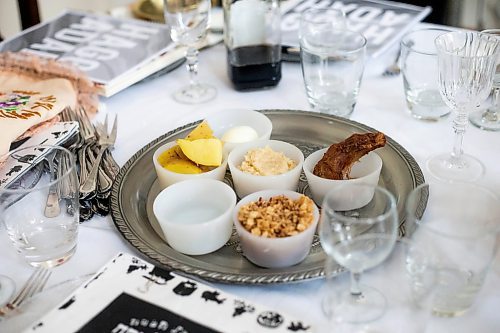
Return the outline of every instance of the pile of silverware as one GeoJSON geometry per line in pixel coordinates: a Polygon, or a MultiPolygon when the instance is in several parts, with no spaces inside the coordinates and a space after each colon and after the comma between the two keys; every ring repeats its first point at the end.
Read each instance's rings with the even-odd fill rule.
{"type": "Polygon", "coordinates": [[[97,122],[93,125],[84,109],[71,110],[67,108],[61,114],[62,121],[77,121],[79,124],[79,131],[75,138],[67,143],[66,147],[75,154],[78,166],[78,171],[80,186],[80,220],[85,221],[89,219],[96,213],[104,216],[109,213],[110,205],[110,195],[113,182],[119,172],[119,168],[110,151],[113,146],[116,139],[117,131],[117,122],[116,115],[112,122],[110,131],[108,131],[108,117],[106,116],[104,123],[97,122]]]}

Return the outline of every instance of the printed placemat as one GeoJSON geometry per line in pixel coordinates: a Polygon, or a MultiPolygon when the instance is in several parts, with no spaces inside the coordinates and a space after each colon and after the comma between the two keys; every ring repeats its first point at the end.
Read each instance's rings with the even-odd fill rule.
{"type": "MultiPolygon", "coordinates": [[[[25,154],[21,155],[15,156],[15,160],[8,160],[3,166],[0,162],[0,190],[7,187],[20,178],[29,170],[34,166],[46,155],[50,152],[49,150],[32,148],[34,149],[27,150],[25,154]]],[[[77,132],[79,128],[78,122],[71,121],[69,122],[58,122],[34,135],[23,143],[19,148],[41,145],[48,145],[57,146],[63,144],[77,132]]]]}
{"type": "Polygon", "coordinates": [[[250,302],[202,283],[160,268],[128,254],[119,253],[92,278],[78,289],[58,306],[32,325],[26,332],[113,332],[117,333],[132,332],[154,333],[165,332],[171,333],[266,332],[312,332],[312,326],[283,312],[250,302]]]}

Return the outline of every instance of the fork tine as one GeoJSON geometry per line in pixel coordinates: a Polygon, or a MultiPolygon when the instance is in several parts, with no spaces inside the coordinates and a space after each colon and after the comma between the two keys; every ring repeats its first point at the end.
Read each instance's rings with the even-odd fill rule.
{"type": "Polygon", "coordinates": [[[8,304],[8,308],[13,309],[19,307],[23,302],[42,290],[47,282],[52,272],[47,269],[39,267],[32,275],[21,291],[18,295],[15,300],[8,304]]]}
{"type": "Polygon", "coordinates": [[[42,268],[37,268],[31,275],[23,287],[16,296],[10,303],[11,305],[15,305],[21,299],[25,297],[31,287],[32,284],[41,272],[42,268]]]}
{"type": "Polygon", "coordinates": [[[51,274],[49,270],[39,267],[32,274],[28,280],[20,291],[16,296],[7,306],[9,309],[13,309],[21,305],[24,301],[43,289],[49,278],[51,274]]]}
{"type": "Polygon", "coordinates": [[[108,115],[106,114],[105,116],[104,125],[103,125],[105,130],[106,130],[107,133],[108,125],[108,115]]]}
{"type": "Polygon", "coordinates": [[[94,130],[93,126],[84,109],[85,108],[80,107],[79,110],[80,115],[80,119],[82,124],[83,129],[88,135],[93,134],[94,134],[94,130]]]}
{"type": "Polygon", "coordinates": [[[44,269],[42,269],[37,277],[29,287],[23,298],[21,298],[15,303],[17,304],[12,304],[13,306],[18,307],[27,299],[28,299],[38,292],[38,291],[42,290],[46,283],[48,278],[50,275],[48,270],[44,269]]]}
{"type": "Polygon", "coordinates": [[[61,111],[60,116],[62,121],[70,121],[71,119],[71,118],[69,113],[70,109],[69,107],[66,107],[61,111]]]}
{"type": "Polygon", "coordinates": [[[115,117],[114,117],[112,130],[110,136],[111,141],[114,143],[116,139],[117,133],[117,116],[115,113],[115,117]]]}
{"type": "Polygon", "coordinates": [[[42,291],[47,283],[52,273],[52,271],[47,269],[44,269],[42,275],[43,273],[43,275],[37,288],[34,289],[34,293],[31,296],[42,291]]]}

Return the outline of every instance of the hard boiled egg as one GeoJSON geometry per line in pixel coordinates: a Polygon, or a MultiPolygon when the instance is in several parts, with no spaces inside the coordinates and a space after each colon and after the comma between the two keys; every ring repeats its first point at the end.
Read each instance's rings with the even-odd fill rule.
{"type": "Polygon", "coordinates": [[[224,133],[221,139],[225,142],[236,143],[241,143],[251,141],[257,139],[258,135],[256,131],[251,127],[249,126],[234,126],[228,130],[224,133]]]}

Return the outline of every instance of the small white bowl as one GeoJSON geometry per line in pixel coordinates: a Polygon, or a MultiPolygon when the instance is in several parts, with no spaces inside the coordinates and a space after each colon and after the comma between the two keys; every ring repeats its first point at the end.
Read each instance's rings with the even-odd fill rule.
{"type": "Polygon", "coordinates": [[[153,202],[153,212],[159,223],[169,245],[176,251],[190,255],[202,255],[215,251],[223,246],[230,238],[232,231],[232,212],[236,202],[236,196],[231,187],[220,181],[209,179],[193,179],[174,184],[161,191],[153,202]]]}
{"type": "Polygon", "coordinates": [[[275,196],[283,195],[294,200],[299,198],[301,194],[293,191],[277,190],[265,190],[250,194],[239,201],[233,210],[232,217],[236,230],[239,236],[241,246],[244,254],[247,259],[256,265],[268,268],[279,268],[291,266],[299,263],[306,258],[310,250],[319,219],[319,209],[314,204],[314,218],[312,224],[305,230],[293,236],[278,238],[269,238],[253,235],[242,226],[237,217],[241,207],[260,198],[267,200],[275,196]]]}
{"type": "Polygon", "coordinates": [[[155,169],[159,182],[161,190],[175,183],[186,180],[195,179],[211,179],[223,181],[227,167],[227,154],[223,154],[223,159],[222,164],[218,167],[210,171],[197,174],[183,174],[174,172],[166,169],[158,162],[158,158],[161,154],[175,145],[176,145],[176,141],[172,141],[165,144],[159,147],[155,152],[153,156],[153,161],[155,169]]]}
{"type": "Polygon", "coordinates": [[[243,197],[254,192],[267,189],[278,189],[295,191],[297,188],[302,167],[304,160],[304,156],[300,149],[290,143],[274,140],[264,140],[262,141],[256,141],[244,144],[234,148],[228,157],[228,164],[232,177],[235,190],[239,198],[243,197]],[[238,168],[244,160],[245,156],[249,150],[257,148],[263,148],[267,146],[277,152],[281,152],[296,163],[295,167],[287,172],[278,175],[264,176],[253,175],[242,171],[238,168]]]}
{"type": "MultiPolygon", "coordinates": [[[[269,140],[272,132],[272,123],[269,118],[262,113],[257,111],[244,109],[229,109],[227,110],[223,110],[212,115],[206,118],[206,120],[214,132],[214,136],[222,139],[223,135],[230,129],[236,126],[248,126],[254,129],[257,133],[258,138],[255,140],[269,140]]],[[[227,153],[231,152],[235,147],[240,145],[241,143],[224,142],[223,150],[227,153]]]]}
{"type": "MultiPolygon", "coordinates": [[[[328,148],[324,148],[309,155],[305,160],[303,165],[303,169],[308,181],[309,186],[313,199],[318,206],[321,206],[325,195],[329,190],[346,183],[361,183],[373,185],[377,185],[379,181],[379,178],[383,163],[381,158],[377,153],[371,152],[364,156],[357,162],[352,167],[350,174],[351,179],[345,180],[333,180],[320,177],[313,174],[314,167],[323,156],[328,148]]],[[[359,200],[369,202],[372,197],[359,200]]],[[[354,209],[360,207],[350,207],[346,206],[346,210],[354,209]]]]}

